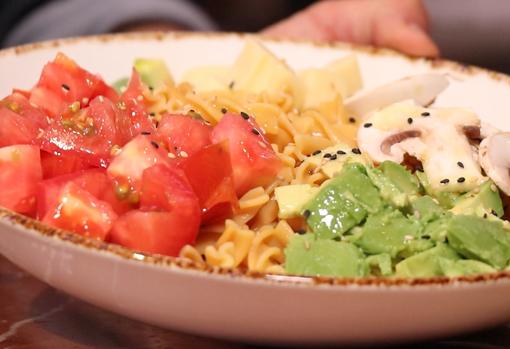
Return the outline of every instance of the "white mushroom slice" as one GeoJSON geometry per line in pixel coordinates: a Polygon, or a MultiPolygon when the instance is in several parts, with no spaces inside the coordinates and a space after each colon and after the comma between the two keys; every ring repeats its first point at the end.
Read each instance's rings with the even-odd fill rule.
{"type": "Polygon", "coordinates": [[[409,154],[421,161],[433,191],[464,192],[475,188],[485,180],[477,160],[477,150],[473,149],[466,134],[466,129],[479,132],[480,126],[480,121],[474,113],[461,109],[450,108],[434,109],[427,109],[408,102],[404,102],[391,105],[377,112],[372,113],[370,117],[358,130],[358,143],[361,150],[375,162],[379,163],[387,160],[402,163],[405,153],[409,154]]]}
{"type": "Polygon", "coordinates": [[[448,80],[444,75],[434,74],[423,74],[404,78],[376,88],[364,94],[353,97],[346,101],[345,106],[349,114],[360,118],[364,120],[370,112],[380,109],[394,103],[406,100],[412,100],[420,106],[429,106],[435,99],[449,84],[448,80]]]}
{"type": "Polygon", "coordinates": [[[510,149],[510,133],[506,132],[501,132],[492,135],[481,142],[479,152],[480,164],[486,173],[496,184],[500,189],[508,195],[510,195],[510,157],[509,153],[510,149]]]}

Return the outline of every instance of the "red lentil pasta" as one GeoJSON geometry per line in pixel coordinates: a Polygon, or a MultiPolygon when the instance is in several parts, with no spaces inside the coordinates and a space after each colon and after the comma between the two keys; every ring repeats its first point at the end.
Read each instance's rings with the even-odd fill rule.
{"type": "Polygon", "coordinates": [[[355,145],[355,126],[345,121],[341,95],[337,100],[334,110],[325,108],[309,109],[299,109],[293,96],[285,91],[276,94],[264,93],[257,94],[228,89],[209,92],[195,92],[193,86],[185,82],[172,86],[165,86],[152,91],[146,91],[147,98],[151,101],[150,111],[157,117],[165,113],[197,113],[210,124],[215,125],[221,118],[225,110],[237,113],[244,112],[253,115],[284,165],[273,183],[265,187],[255,187],[242,196],[239,201],[239,209],[233,217],[222,224],[202,227],[195,246],[187,245],[180,251],[180,257],[187,258],[199,263],[228,268],[242,267],[255,271],[275,273],[283,273],[284,249],[294,231],[302,228],[301,220],[286,220],[278,218],[278,208],[274,195],[275,188],[282,185],[297,184],[320,184],[328,178],[319,170],[318,163],[310,160],[309,155],[315,151],[341,143],[347,145],[355,145]]]}

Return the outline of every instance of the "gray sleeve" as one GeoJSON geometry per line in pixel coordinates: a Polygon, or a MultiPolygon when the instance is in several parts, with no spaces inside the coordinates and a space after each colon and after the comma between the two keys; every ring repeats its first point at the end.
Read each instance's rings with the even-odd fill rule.
{"type": "Polygon", "coordinates": [[[40,7],[19,22],[8,34],[4,42],[4,46],[11,46],[36,41],[58,38],[85,35],[91,35],[109,32],[126,23],[148,20],[168,21],[195,30],[212,30],[216,28],[214,22],[196,6],[187,0],[57,0],[48,3],[40,7]]]}

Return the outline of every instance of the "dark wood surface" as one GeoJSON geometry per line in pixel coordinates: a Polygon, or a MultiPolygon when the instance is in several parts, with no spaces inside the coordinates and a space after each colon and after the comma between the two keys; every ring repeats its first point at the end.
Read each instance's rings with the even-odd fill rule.
{"type": "MultiPolygon", "coordinates": [[[[247,344],[227,342],[170,331],[148,325],[105,311],[62,293],[35,279],[0,256],[0,348],[19,349],[35,348],[39,349],[130,348],[144,349],[161,348],[188,348],[223,349],[258,348],[247,344]]],[[[448,348],[485,349],[510,348],[510,325],[509,325],[462,337],[445,339],[438,342],[407,345],[399,348],[448,348]]]]}

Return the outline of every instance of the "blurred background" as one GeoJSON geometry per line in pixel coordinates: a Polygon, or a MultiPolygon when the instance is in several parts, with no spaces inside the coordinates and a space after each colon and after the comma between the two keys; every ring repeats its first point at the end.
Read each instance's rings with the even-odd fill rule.
{"type": "MultiPolygon", "coordinates": [[[[179,0],[56,0],[52,1],[34,0],[17,0],[15,1],[2,1],[0,5],[0,46],[6,47],[29,42],[61,37],[96,34],[106,32],[125,31],[141,27],[145,29],[160,28],[160,26],[151,26],[151,23],[167,23],[169,29],[239,31],[256,32],[310,5],[314,1],[300,0],[196,0],[191,1],[179,0]]],[[[431,36],[440,48],[442,57],[477,65],[504,72],[510,73],[510,0],[422,0],[429,15],[431,36]]]]}

